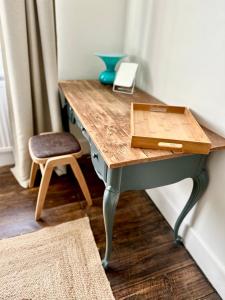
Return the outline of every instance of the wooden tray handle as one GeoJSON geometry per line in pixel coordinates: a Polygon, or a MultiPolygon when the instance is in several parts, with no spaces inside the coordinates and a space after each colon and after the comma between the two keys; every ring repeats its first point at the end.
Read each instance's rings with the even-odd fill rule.
{"type": "Polygon", "coordinates": [[[182,151],[183,149],[183,144],[179,143],[175,143],[163,142],[158,142],[158,146],[162,148],[168,148],[166,149],[170,148],[171,150],[182,151]]]}
{"type": "Polygon", "coordinates": [[[151,107],[150,110],[152,112],[161,112],[166,113],[168,111],[167,107],[151,107]]]}

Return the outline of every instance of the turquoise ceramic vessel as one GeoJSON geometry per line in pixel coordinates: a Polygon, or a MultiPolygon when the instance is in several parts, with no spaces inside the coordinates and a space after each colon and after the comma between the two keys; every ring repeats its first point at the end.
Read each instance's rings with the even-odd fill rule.
{"type": "Polygon", "coordinates": [[[102,59],[106,66],[106,70],[102,71],[99,75],[99,81],[103,84],[108,85],[112,85],[115,79],[116,73],[115,68],[118,62],[122,59],[128,55],[122,54],[109,54],[99,53],[95,53],[95,55],[102,59]]]}

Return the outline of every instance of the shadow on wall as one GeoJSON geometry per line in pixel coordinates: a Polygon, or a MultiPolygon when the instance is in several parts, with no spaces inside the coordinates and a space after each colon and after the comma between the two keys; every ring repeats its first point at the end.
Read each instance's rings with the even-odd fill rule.
{"type": "MultiPolygon", "coordinates": [[[[201,233],[201,237],[206,239],[209,243],[213,242],[215,246],[218,242],[222,244],[222,247],[218,247],[217,250],[219,255],[224,256],[225,250],[225,235],[221,233],[221,229],[224,228],[225,224],[224,211],[225,213],[224,188],[225,182],[224,178],[225,162],[225,152],[215,152],[210,155],[208,162],[209,175],[210,179],[208,188],[196,207],[190,221],[191,226],[198,229],[201,233]],[[214,220],[214,222],[210,222],[214,220]]],[[[186,228],[183,233],[184,235],[188,234],[188,230],[186,228]]]]}
{"type": "Polygon", "coordinates": [[[150,0],[131,0],[127,10],[127,19],[125,35],[124,51],[130,55],[130,60],[139,63],[139,70],[137,78],[137,84],[138,86],[156,96],[164,95],[166,90],[167,82],[165,75],[168,74],[170,65],[167,63],[173,51],[173,43],[171,43],[170,38],[173,42],[174,28],[176,26],[177,14],[179,10],[180,3],[177,2],[176,7],[172,7],[170,1],[150,0]],[[158,87],[163,78],[164,84],[160,86],[160,93],[158,87]],[[165,26],[167,30],[165,31],[165,26]]]}
{"type": "MultiPolygon", "coordinates": [[[[208,0],[175,0],[171,1],[159,0],[129,0],[127,10],[124,51],[130,55],[140,66],[137,81],[137,85],[159,99],[171,105],[184,105],[191,108],[200,121],[207,127],[221,135],[225,136],[225,124],[224,120],[225,112],[224,100],[225,96],[225,87],[224,83],[225,73],[225,2],[219,0],[215,2],[208,0]]],[[[225,150],[211,154],[208,163],[208,167],[210,179],[208,188],[190,217],[186,219],[192,228],[199,241],[199,245],[189,245],[189,250],[205,272],[209,279],[225,298],[225,287],[221,280],[225,281],[225,237],[224,233],[225,223],[225,198],[224,194],[225,180],[225,150]],[[203,253],[196,254],[195,250],[202,252],[200,245],[203,244],[208,255],[205,261],[203,253]],[[214,266],[212,271],[208,266],[214,266]]],[[[183,207],[191,187],[190,182],[184,181],[177,184],[149,191],[150,195],[160,210],[165,212],[165,216],[172,226],[174,221],[183,207]]],[[[191,231],[182,227],[181,231],[189,241],[191,231]]]]}
{"type": "Polygon", "coordinates": [[[128,53],[130,61],[138,63],[139,65],[137,77],[137,86],[147,86],[152,88],[152,84],[150,68],[148,67],[149,61],[149,54],[151,54],[150,42],[152,38],[153,30],[152,31],[153,15],[153,1],[143,0],[141,1],[131,1],[131,5],[128,6],[127,19],[127,28],[125,37],[124,52],[128,53]]]}

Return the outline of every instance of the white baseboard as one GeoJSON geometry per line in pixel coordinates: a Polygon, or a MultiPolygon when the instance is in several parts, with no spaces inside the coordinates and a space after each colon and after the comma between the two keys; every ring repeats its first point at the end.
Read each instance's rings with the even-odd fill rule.
{"type": "Polygon", "coordinates": [[[0,167],[3,166],[10,165],[14,164],[14,160],[13,156],[12,147],[2,147],[4,148],[0,148],[0,167]]]}
{"type": "MultiPolygon", "coordinates": [[[[198,265],[208,279],[212,285],[217,291],[222,298],[225,299],[225,262],[220,262],[211,251],[194,229],[193,227],[189,226],[187,222],[183,220],[184,226],[183,227],[187,233],[185,236],[184,244],[186,249],[187,249],[198,265]]],[[[162,195],[159,190],[155,189],[146,191],[165,218],[172,227],[175,221],[178,216],[179,212],[176,208],[171,202],[168,198],[162,195]],[[154,197],[156,199],[162,199],[159,201],[154,201],[154,197]]]]}

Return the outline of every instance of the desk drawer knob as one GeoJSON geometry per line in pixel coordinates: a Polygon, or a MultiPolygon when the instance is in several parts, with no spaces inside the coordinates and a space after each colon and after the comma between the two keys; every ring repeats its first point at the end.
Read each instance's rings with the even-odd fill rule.
{"type": "Polygon", "coordinates": [[[92,155],[94,159],[98,159],[98,154],[97,153],[93,153],[92,155]]]}

